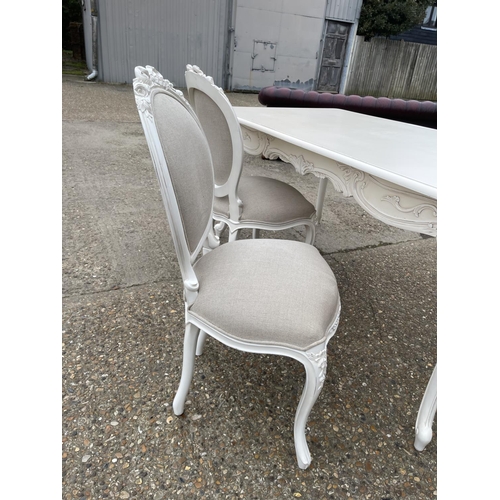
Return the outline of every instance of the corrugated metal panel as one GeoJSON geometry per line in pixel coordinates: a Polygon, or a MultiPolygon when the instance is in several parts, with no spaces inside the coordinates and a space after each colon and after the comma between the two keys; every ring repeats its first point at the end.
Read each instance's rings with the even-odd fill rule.
{"type": "Polygon", "coordinates": [[[329,0],[327,5],[325,18],[329,19],[338,20],[349,22],[354,22],[359,19],[359,15],[362,3],[362,0],[329,0]]]}
{"type": "Polygon", "coordinates": [[[186,64],[196,64],[207,74],[213,77],[216,83],[222,87],[224,78],[224,67],[228,30],[228,0],[150,0],[146,2],[139,0],[100,0],[99,5],[99,78],[108,83],[131,83],[134,76],[134,67],[138,65],[152,65],[176,86],[185,87],[184,74],[186,64]]]}

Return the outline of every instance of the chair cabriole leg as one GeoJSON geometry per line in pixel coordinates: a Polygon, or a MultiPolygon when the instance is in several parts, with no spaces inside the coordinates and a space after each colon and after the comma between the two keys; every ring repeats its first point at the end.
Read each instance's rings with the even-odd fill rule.
{"type": "Polygon", "coordinates": [[[178,389],[173,402],[173,410],[176,415],[181,415],[184,411],[184,406],[194,372],[194,365],[199,329],[191,323],[187,323],[186,325],[184,341],[183,362],[181,378],[178,389]]]}
{"type": "Polygon", "coordinates": [[[314,244],[315,238],[315,229],[314,225],[307,225],[305,226],[306,234],[305,243],[312,245],[314,244]]]}
{"type": "Polygon", "coordinates": [[[202,331],[200,331],[197,342],[196,351],[196,355],[198,356],[202,354],[203,352],[205,343],[207,336],[206,332],[202,331]]]}
{"type": "Polygon", "coordinates": [[[302,361],[306,372],[306,379],[302,395],[297,408],[294,427],[294,437],[296,453],[299,468],[304,469],[308,468],[311,462],[311,458],[306,439],[305,433],[307,421],[310,413],[321,391],[325,379],[327,358],[326,347],[321,350],[314,352],[306,352],[302,361]]]}

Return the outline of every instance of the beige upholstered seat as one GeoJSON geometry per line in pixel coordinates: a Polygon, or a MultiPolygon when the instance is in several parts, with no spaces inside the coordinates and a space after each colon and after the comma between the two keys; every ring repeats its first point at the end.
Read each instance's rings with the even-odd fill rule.
{"type": "MultiPolygon", "coordinates": [[[[240,223],[253,224],[263,220],[277,224],[290,222],[301,221],[305,213],[313,214],[315,210],[313,205],[303,197],[301,193],[292,186],[275,179],[258,176],[242,176],[239,181],[238,190],[240,198],[244,200],[240,217],[240,223]],[[290,203],[283,204],[284,197],[290,203]]],[[[229,208],[229,196],[214,198],[214,213],[217,218],[230,217],[229,208]]]]}
{"type": "Polygon", "coordinates": [[[216,227],[216,231],[219,236],[225,224],[230,228],[229,242],[235,240],[239,229],[251,227],[256,235],[260,229],[280,230],[301,226],[306,227],[306,242],[313,245],[315,236],[316,209],[298,190],[283,182],[265,176],[247,177],[241,176],[243,165],[243,138],[237,117],[223,90],[215,85],[212,78],[207,76],[196,66],[187,65],[185,75],[190,101],[205,132],[213,159],[215,186],[214,220],[221,222],[216,227]]]}
{"type": "Polygon", "coordinates": [[[203,339],[207,335],[240,351],[288,356],[302,363],[306,373],[306,380],[295,418],[294,431],[295,450],[299,467],[307,468],[311,461],[305,434],[307,419],[325,381],[328,342],[335,332],[340,319],[340,301],[335,276],[316,248],[302,242],[277,239],[257,239],[233,241],[221,246],[213,231],[214,173],[209,145],[196,115],[184,97],[151,66],[135,68],[134,90],[136,102],[158,180],[180,266],[184,287],[186,323],[182,372],[179,388],[173,402],[173,409],[176,415],[182,414],[194,371],[195,354],[202,354],[203,339]]]}
{"type": "Polygon", "coordinates": [[[216,329],[232,338],[248,342],[277,345],[303,350],[307,350],[325,341],[329,328],[339,312],[340,304],[336,280],[330,268],[315,247],[293,240],[239,240],[230,245],[223,245],[206,255],[195,264],[194,268],[200,284],[198,296],[190,310],[191,314],[201,320],[208,322],[216,329]]]}

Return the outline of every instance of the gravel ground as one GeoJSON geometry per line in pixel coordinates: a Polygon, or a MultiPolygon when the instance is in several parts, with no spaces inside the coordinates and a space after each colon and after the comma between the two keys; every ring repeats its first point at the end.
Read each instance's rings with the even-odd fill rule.
{"type": "MultiPolygon", "coordinates": [[[[433,366],[433,337],[425,334],[435,319],[434,296],[423,298],[408,311],[401,311],[397,304],[413,291],[407,279],[410,269],[392,265],[393,277],[374,285],[367,272],[362,252],[327,257],[339,280],[343,301],[342,323],[329,348],[329,366],[325,387],[310,416],[308,436],[313,462],[308,471],[297,470],[293,442],[293,418],[305,375],[299,363],[284,358],[241,353],[209,340],[203,355],[198,360],[186,412],[181,418],[173,415],[171,404],[179,380],[183,325],[182,293],[178,284],[164,283],[89,295],[83,302],[79,296],[65,299],[63,343],[64,364],[63,387],[63,498],[269,498],[273,497],[336,498],[433,498],[436,490],[436,439],[421,454],[413,449],[413,426],[421,395],[433,366]],[[408,321],[412,323],[414,332],[405,333],[408,321]],[[377,291],[378,301],[372,301],[374,287],[377,291]]],[[[410,256],[434,250],[428,241],[403,245],[397,250],[410,256]]],[[[433,270],[422,269],[413,277],[423,284],[434,281],[433,270]]],[[[378,248],[380,263],[392,261],[391,248],[378,248]]]]}

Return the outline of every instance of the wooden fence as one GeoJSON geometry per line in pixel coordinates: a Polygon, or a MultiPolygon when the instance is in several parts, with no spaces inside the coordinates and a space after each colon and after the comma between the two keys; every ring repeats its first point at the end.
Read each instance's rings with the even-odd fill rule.
{"type": "Polygon", "coordinates": [[[437,101],[437,46],[413,43],[382,38],[373,38],[369,41],[365,41],[363,36],[357,36],[344,92],[347,95],[354,95],[437,101]]]}

